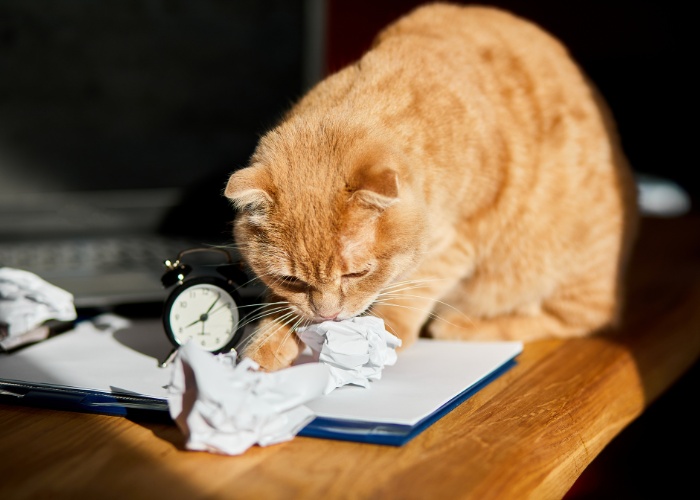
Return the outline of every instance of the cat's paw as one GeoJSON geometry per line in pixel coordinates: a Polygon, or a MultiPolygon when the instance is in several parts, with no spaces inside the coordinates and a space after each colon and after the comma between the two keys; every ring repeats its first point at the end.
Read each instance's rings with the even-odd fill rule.
{"type": "Polygon", "coordinates": [[[288,327],[284,325],[276,325],[273,320],[261,324],[256,330],[242,352],[243,357],[248,357],[260,365],[261,369],[268,371],[274,371],[289,367],[301,352],[302,343],[295,333],[288,327]]]}

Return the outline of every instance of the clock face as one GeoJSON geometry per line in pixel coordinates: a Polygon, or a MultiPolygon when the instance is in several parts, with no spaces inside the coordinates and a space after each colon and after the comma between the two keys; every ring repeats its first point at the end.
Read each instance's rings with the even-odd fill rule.
{"type": "Polygon", "coordinates": [[[227,346],[235,337],[239,327],[239,314],[237,305],[233,297],[219,286],[211,283],[195,283],[180,288],[169,300],[169,308],[166,312],[166,318],[170,332],[173,338],[180,346],[191,340],[205,350],[215,352],[227,346]]]}

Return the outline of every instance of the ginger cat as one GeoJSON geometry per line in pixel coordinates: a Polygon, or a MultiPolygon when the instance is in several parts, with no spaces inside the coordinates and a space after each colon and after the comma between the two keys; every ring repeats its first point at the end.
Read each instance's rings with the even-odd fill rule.
{"type": "Polygon", "coordinates": [[[242,351],[269,371],[288,366],[303,348],[294,332],[295,327],[322,320],[341,320],[368,313],[384,319],[388,330],[402,339],[404,350],[421,334],[438,339],[535,341],[539,339],[583,336],[616,324],[622,308],[624,271],[637,229],[636,187],[605,103],[559,42],[532,23],[496,8],[428,3],[383,29],[362,59],[325,79],[304,96],[271,131],[262,137],[247,167],[232,173],[224,192],[238,211],[234,226],[235,240],[245,261],[270,290],[268,312],[242,351]]]}

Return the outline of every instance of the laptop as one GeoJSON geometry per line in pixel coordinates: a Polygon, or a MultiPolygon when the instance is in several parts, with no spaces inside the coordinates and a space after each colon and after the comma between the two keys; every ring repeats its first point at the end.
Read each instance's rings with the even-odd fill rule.
{"type": "Polygon", "coordinates": [[[320,66],[321,1],[285,0],[259,3],[204,0],[193,2],[106,2],[95,8],[92,1],[47,3],[43,1],[0,2],[0,25],[3,33],[0,74],[0,266],[24,269],[73,294],[76,308],[109,307],[125,304],[163,301],[168,293],[160,282],[165,259],[173,259],[185,248],[215,246],[231,249],[233,259],[232,207],[221,193],[231,172],[246,165],[260,135],[318,78],[320,66]]]}

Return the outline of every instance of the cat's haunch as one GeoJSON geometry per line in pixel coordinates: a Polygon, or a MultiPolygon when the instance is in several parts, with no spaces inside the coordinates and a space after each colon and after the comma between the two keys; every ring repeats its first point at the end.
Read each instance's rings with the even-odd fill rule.
{"type": "Polygon", "coordinates": [[[384,29],[363,58],[320,82],[289,111],[279,124],[262,137],[247,167],[232,173],[224,192],[238,210],[234,226],[235,243],[246,262],[271,291],[264,317],[242,352],[270,371],[290,365],[303,347],[293,330],[313,322],[345,319],[369,312],[385,320],[388,330],[401,339],[405,350],[421,333],[441,339],[533,341],[542,338],[584,336],[616,324],[622,308],[624,270],[636,233],[637,218],[634,182],[608,109],[597,91],[558,41],[530,22],[503,11],[487,7],[430,4],[418,8],[384,29]]]}

